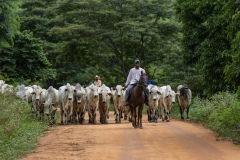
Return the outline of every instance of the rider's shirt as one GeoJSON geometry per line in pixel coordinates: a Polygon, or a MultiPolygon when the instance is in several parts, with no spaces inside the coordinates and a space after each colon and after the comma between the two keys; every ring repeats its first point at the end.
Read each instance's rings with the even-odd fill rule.
{"type": "Polygon", "coordinates": [[[94,86],[95,85],[99,87],[101,87],[102,83],[101,80],[98,80],[94,82],[94,86]]]}
{"type": "Polygon", "coordinates": [[[139,67],[139,69],[133,68],[131,69],[128,75],[128,76],[127,80],[125,84],[126,86],[130,84],[136,84],[139,80],[141,75],[141,71],[143,71],[144,74],[145,72],[145,70],[143,68],[139,67]]]}

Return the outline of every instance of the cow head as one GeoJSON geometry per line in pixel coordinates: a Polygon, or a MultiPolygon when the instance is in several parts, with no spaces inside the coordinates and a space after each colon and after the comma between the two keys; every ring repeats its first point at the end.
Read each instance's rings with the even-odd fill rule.
{"type": "Polygon", "coordinates": [[[37,88],[33,88],[33,92],[31,93],[34,98],[37,102],[40,100],[40,96],[42,92],[42,89],[39,87],[35,87],[37,88]]]}
{"type": "Polygon", "coordinates": [[[171,91],[170,94],[171,99],[173,103],[175,103],[176,95],[177,94],[173,91],[171,91]]]}
{"type": "Polygon", "coordinates": [[[151,97],[154,101],[158,100],[159,97],[157,96],[161,93],[160,92],[156,86],[152,86],[150,90],[150,93],[151,97]]]}
{"type": "Polygon", "coordinates": [[[91,93],[94,98],[97,99],[99,96],[99,88],[97,86],[93,85],[90,89],[91,89],[91,93]]]}
{"type": "Polygon", "coordinates": [[[86,95],[84,94],[86,93],[81,90],[75,88],[74,91],[74,99],[76,99],[77,103],[80,104],[81,104],[83,96],[86,95]]]}
{"type": "Polygon", "coordinates": [[[101,88],[100,94],[102,98],[102,102],[105,103],[107,103],[108,96],[112,96],[112,94],[109,88],[105,87],[103,88],[101,88]]]}
{"type": "Polygon", "coordinates": [[[67,99],[71,101],[72,99],[73,101],[73,92],[74,88],[68,83],[66,86],[65,91],[64,91],[67,98],[67,99]]]}
{"type": "Polygon", "coordinates": [[[53,104],[51,100],[49,100],[42,104],[44,107],[44,112],[48,117],[51,116],[51,117],[55,114],[56,110],[57,110],[56,105],[54,102],[53,104]]]}
{"type": "Polygon", "coordinates": [[[121,85],[117,85],[116,88],[116,93],[115,91],[116,96],[121,97],[122,95],[122,91],[123,87],[121,85]]]}

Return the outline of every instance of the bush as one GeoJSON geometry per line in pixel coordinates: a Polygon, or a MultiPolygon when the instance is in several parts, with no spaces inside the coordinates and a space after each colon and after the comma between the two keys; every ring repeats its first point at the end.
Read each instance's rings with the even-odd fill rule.
{"type": "MultiPolygon", "coordinates": [[[[191,120],[193,121],[202,123],[209,128],[220,133],[220,135],[230,138],[239,142],[240,142],[240,136],[239,132],[233,132],[240,129],[240,103],[237,97],[237,94],[232,94],[228,92],[223,92],[214,95],[209,99],[201,99],[198,97],[193,98],[189,113],[190,119],[191,120]]],[[[173,115],[175,116],[181,114],[176,114],[176,111],[175,111],[173,115]]],[[[177,107],[173,109],[175,110],[179,107],[177,107]]]]}
{"type": "Polygon", "coordinates": [[[21,100],[16,99],[14,95],[0,95],[0,114],[1,112],[0,121],[0,159],[14,159],[21,158],[25,154],[35,148],[36,141],[38,136],[42,133],[47,126],[47,122],[41,122],[38,120],[32,118],[30,112],[30,105],[25,102],[21,100]]]}

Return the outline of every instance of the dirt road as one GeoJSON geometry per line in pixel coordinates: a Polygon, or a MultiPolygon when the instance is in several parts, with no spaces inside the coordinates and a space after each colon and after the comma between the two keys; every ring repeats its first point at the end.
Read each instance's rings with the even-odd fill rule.
{"type": "Polygon", "coordinates": [[[240,160],[240,146],[233,145],[232,143],[223,141],[217,141],[214,133],[204,128],[185,122],[176,120],[172,120],[168,123],[159,122],[157,123],[148,123],[146,114],[143,118],[144,122],[143,125],[144,129],[134,129],[129,122],[125,121],[121,124],[115,124],[114,121],[113,111],[110,114],[109,124],[105,125],[98,124],[96,125],[79,125],[59,126],[51,129],[39,141],[38,148],[32,153],[26,156],[24,159],[29,160],[75,160],[83,159],[84,160],[101,160],[112,159],[127,160],[131,159],[146,160],[221,160],[240,160]]]}

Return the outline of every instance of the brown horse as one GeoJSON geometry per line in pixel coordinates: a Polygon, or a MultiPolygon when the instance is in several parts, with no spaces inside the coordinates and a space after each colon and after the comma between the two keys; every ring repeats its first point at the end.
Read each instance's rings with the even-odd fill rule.
{"type": "Polygon", "coordinates": [[[132,124],[134,128],[143,128],[142,123],[142,112],[145,100],[145,96],[144,92],[147,86],[148,77],[146,73],[141,72],[141,76],[139,81],[138,82],[136,87],[134,87],[130,93],[131,97],[130,98],[129,104],[130,104],[131,115],[133,119],[132,124]],[[137,109],[138,107],[138,111],[137,113],[137,109]],[[138,117],[138,122],[137,120],[138,117]]]}

